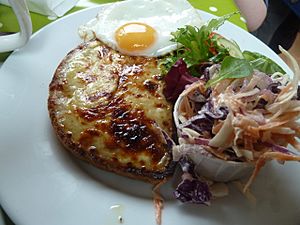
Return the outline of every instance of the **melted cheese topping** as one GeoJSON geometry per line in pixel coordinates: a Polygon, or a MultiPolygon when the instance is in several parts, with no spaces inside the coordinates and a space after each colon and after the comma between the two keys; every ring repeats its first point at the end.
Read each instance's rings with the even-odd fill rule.
{"type": "Polygon", "coordinates": [[[170,151],[164,138],[161,129],[171,136],[172,132],[172,107],[165,99],[162,93],[164,83],[160,76],[156,58],[134,57],[124,56],[105,46],[100,41],[91,41],[82,48],[76,50],[65,59],[65,64],[59,67],[55,77],[50,86],[49,109],[50,113],[56,112],[52,122],[62,130],[57,133],[67,133],[73,144],[86,152],[91,152],[108,161],[115,162],[117,166],[130,167],[152,171],[164,171],[171,160],[170,151]]]}

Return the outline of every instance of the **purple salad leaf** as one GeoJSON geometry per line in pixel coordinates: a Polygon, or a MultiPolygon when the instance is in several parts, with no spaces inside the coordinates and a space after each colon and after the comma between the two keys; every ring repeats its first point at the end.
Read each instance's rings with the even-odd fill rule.
{"type": "Polygon", "coordinates": [[[167,100],[172,102],[174,103],[177,99],[178,97],[185,88],[187,84],[188,85],[191,84],[199,80],[199,78],[191,76],[188,71],[188,69],[186,63],[182,60],[184,59],[179,59],[171,68],[164,78],[166,83],[166,86],[163,92],[167,100]]]}
{"type": "Polygon", "coordinates": [[[181,183],[179,184],[174,192],[174,197],[184,203],[188,203],[201,204],[209,205],[212,197],[208,184],[197,179],[194,174],[194,164],[185,156],[186,157],[182,157],[179,161],[179,165],[181,166],[183,172],[182,179],[181,183]]]}

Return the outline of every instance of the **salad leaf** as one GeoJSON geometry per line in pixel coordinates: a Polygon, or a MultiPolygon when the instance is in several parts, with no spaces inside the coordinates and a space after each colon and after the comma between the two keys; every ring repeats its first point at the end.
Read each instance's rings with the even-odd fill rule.
{"type": "Polygon", "coordinates": [[[178,57],[183,58],[186,63],[190,67],[194,65],[198,65],[200,62],[209,61],[211,57],[215,60],[221,61],[225,55],[228,55],[228,50],[225,48],[220,49],[216,52],[217,41],[218,35],[213,35],[213,31],[218,29],[222,24],[232,16],[238,12],[236,12],[224,16],[217,19],[213,19],[209,21],[207,25],[200,26],[200,28],[188,25],[183,28],[179,28],[177,31],[172,33],[173,37],[171,41],[181,44],[182,46],[179,51],[178,57]],[[220,52],[219,56],[217,58],[218,52],[220,52]]]}
{"type": "Polygon", "coordinates": [[[211,195],[209,191],[209,188],[207,184],[196,179],[184,179],[178,186],[175,191],[174,194],[176,198],[182,202],[185,202],[199,204],[204,204],[208,205],[210,203],[208,203],[211,197],[211,195]]]}
{"type": "Polygon", "coordinates": [[[158,65],[161,69],[162,70],[162,74],[164,74],[164,75],[168,73],[173,65],[180,59],[178,52],[179,51],[171,53],[168,56],[164,57],[162,57],[159,61],[159,65],[158,65]]]}
{"type": "Polygon", "coordinates": [[[175,37],[170,40],[180,44],[184,46],[181,48],[184,52],[180,55],[184,60],[187,63],[188,67],[199,64],[199,62],[204,61],[205,61],[214,55],[209,51],[209,47],[208,38],[210,32],[206,28],[206,26],[201,26],[203,27],[199,28],[192,26],[188,25],[184,27],[186,28],[180,28],[175,32],[172,33],[173,37],[175,37]]]}
{"type": "Polygon", "coordinates": [[[212,31],[217,29],[221,26],[229,19],[234,15],[240,12],[234,12],[229,14],[228,14],[221,17],[217,19],[211,19],[208,24],[207,27],[208,30],[212,31]]]}
{"type": "Polygon", "coordinates": [[[219,72],[216,76],[216,77],[210,80],[206,83],[206,87],[208,87],[212,86],[216,84],[220,81],[224,79],[241,78],[246,77],[252,74],[253,72],[253,68],[250,64],[246,59],[241,59],[230,56],[226,56],[223,61],[221,65],[221,68],[219,72]]]}
{"type": "Polygon", "coordinates": [[[244,50],[243,55],[251,64],[253,68],[258,70],[267,74],[272,74],[276,72],[279,72],[285,74],[285,71],[277,64],[274,61],[267,57],[256,52],[245,51],[244,50]]]}
{"type": "Polygon", "coordinates": [[[179,184],[174,193],[175,197],[182,202],[186,202],[190,203],[201,204],[209,205],[212,195],[209,189],[209,188],[208,184],[199,180],[194,177],[194,167],[193,163],[189,160],[187,156],[180,158],[179,163],[183,172],[182,178],[182,182],[179,184]]]}
{"type": "Polygon", "coordinates": [[[202,63],[221,63],[221,69],[215,78],[207,82],[206,87],[213,86],[223,79],[234,78],[241,78],[252,74],[254,69],[256,69],[267,74],[272,74],[276,72],[286,73],[282,68],[269,58],[258,53],[247,51],[242,52],[237,44],[233,41],[231,41],[214,32],[216,30],[227,20],[237,12],[215,19],[211,19],[207,24],[200,27],[196,27],[188,25],[183,28],[178,28],[176,32],[173,32],[171,41],[178,43],[179,47],[177,51],[162,59],[163,73],[166,74],[170,71],[173,65],[181,59],[186,63],[188,74],[194,77],[200,77],[203,75],[199,70],[199,65],[202,63]]]}
{"type": "Polygon", "coordinates": [[[182,60],[184,59],[179,59],[171,68],[167,74],[164,78],[164,79],[166,83],[166,87],[164,88],[163,92],[165,96],[168,101],[175,102],[178,97],[183,90],[184,90],[186,85],[191,84],[199,80],[199,78],[194,77],[189,74],[186,63],[182,60]]]}
{"type": "Polygon", "coordinates": [[[222,61],[226,56],[230,55],[229,51],[226,47],[225,49],[222,45],[222,47],[216,47],[217,51],[217,54],[213,56],[208,60],[215,63],[223,62],[222,61]]]}

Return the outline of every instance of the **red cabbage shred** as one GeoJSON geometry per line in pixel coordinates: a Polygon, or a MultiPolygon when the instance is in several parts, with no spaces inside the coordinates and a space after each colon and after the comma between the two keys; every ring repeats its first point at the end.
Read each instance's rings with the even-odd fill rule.
{"type": "Polygon", "coordinates": [[[181,183],[180,183],[174,192],[174,197],[184,203],[204,204],[207,205],[210,201],[212,197],[212,195],[207,184],[207,183],[201,181],[195,178],[194,169],[194,164],[186,157],[182,157],[179,162],[180,165],[183,171],[183,173],[188,174],[187,176],[182,176],[188,178],[184,179],[184,177],[181,183]]]}

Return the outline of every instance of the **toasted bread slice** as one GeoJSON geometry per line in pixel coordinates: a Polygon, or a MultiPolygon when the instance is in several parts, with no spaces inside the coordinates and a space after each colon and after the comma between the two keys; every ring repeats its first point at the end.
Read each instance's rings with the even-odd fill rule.
{"type": "Polygon", "coordinates": [[[166,136],[171,136],[173,131],[172,120],[172,106],[166,100],[162,92],[164,85],[156,58],[137,57],[125,56],[118,53],[97,40],[92,40],[79,46],[68,54],[57,68],[49,88],[48,108],[52,124],[60,140],[69,151],[79,158],[86,161],[99,168],[114,172],[121,175],[156,183],[172,174],[173,169],[170,143],[166,141],[166,136]]]}

